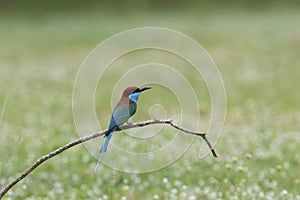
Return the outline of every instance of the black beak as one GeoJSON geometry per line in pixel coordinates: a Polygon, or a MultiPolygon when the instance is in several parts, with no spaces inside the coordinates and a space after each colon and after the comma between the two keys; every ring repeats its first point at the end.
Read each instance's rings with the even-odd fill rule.
{"type": "Polygon", "coordinates": [[[151,89],[151,87],[143,87],[145,88],[141,88],[140,87],[139,92],[142,92],[146,90],[151,89]]]}

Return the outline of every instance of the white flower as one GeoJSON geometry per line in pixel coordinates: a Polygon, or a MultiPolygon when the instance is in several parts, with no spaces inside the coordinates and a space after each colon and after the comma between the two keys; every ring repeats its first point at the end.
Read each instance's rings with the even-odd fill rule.
{"type": "Polygon", "coordinates": [[[124,195],[123,197],[122,195],[121,200],[126,200],[127,199],[124,195]]]}
{"type": "Polygon", "coordinates": [[[163,183],[166,183],[164,184],[168,183],[168,179],[167,178],[163,178],[163,183]]]}
{"type": "Polygon", "coordinates": [[[284,190],[280,193],[283,195],[287,195],[288,193],[288,191],[286,190],[284,190]]]}
{"type": "Polygon", "coordinates": [[[198,198],[196,196],[192,195],[189,197],[189,200],[196,200],[198,198]]]}
{"type": "Polygon", "coordinates": [[[177,194],[177,189],[173,188],[171,191],[171,193],[176,194],[177,194]]]}

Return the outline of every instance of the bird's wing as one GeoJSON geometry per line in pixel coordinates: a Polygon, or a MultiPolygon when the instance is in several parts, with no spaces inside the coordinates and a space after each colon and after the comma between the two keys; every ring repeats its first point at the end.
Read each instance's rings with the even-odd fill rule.
{"type": "Polygon", "coordinates": [[[111,129],[116,126],[119,126],[127,122],[131,115],[128,104],[127,104],[116,108],[115,109],[113,112],[110,123],[109,129],[111,129]]]}

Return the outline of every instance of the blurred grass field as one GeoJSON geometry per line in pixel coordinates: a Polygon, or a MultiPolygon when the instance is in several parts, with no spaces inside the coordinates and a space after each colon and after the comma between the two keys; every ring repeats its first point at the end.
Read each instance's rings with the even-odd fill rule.
{"type": "MultiPolygon", "coordinates": [[[[48,161],[13,188],[3,199],[138,199],[142,197],[146,199],[300,199],[300,114],[299,109],[300,101],[299,84],[300,64],[299,60],[300,38],[299,14],[297,6],[277,6],[269,8],[263,9],[231,8],[194,11],[190,13],[179,9],[173,11],[117,12],[100,11],[95,8],[91,9],[30,13],[12,10],[0,12],[0,108],[2,112],[0,124],[0,184],[1,188],[41,156],[78,137],[72,117],[72,90],[77,70],[88,53],[100,42],[112,35],[131,28],[149,26],[158,26],[178,30],[192,37],[206,49],[216,63],[224,80],[227,97],[227,115],[223,133],[215,147],[220,157],[216,159],[209,155],[203,159],[198,159],[198,152],[201,139],[197,139],[188,152],[171,166],[155,172],[143,174],[128,174],[105,168],[95,176],[91,173],[97,160],[88,153],[83,145],[79,145],[48,161]]],[[[110,99],[97,104],[100,117],[106,117],[108,122],[111,108],[103,109],[110,99]]],[[[169,99],[168,94],[161,94],[164,98],[169,99]]],[[[143,116],[139,115],[137,120],[144,120],[143,116]]],[[[107,87],[106,93],[110,93],[111,88],[107,87]]],[[[210,110],[203,109],[204,114],[210,110]]],[[[210,99],[202,99],[206,103],[210,99]]]]}

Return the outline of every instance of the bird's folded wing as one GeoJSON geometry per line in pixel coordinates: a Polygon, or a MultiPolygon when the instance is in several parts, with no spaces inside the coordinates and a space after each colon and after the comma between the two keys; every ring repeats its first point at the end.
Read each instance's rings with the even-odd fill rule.
{"type": "Polygon", "coordinates": [[[129,117],[130,119],[131,113],[130,115],[129,105],[127,104],[128,105],[123,105],[119,107],[116,108],[113,112],[112,117],[111,119],[109,128],[111,128],[117,125],[118,126],[122,125],[123,124],[128,121],[129,117]]]}

